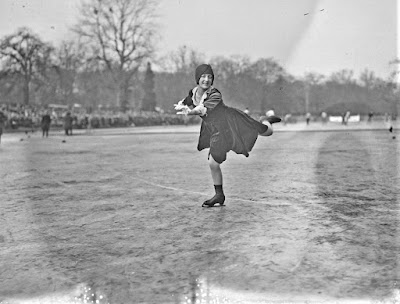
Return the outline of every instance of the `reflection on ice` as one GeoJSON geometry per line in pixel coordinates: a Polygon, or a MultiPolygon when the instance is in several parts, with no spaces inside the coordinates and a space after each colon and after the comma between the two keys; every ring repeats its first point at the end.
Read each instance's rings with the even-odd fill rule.
{"type": "MultiPolygon", "coordinates": [[[[303,298],[279,295],[253,293],[252,291],[242,292],[225,288],[212,284],[205,278],[195,278],[190,284],[185,294],[181,295],[170,302],[164,302],[161,304],[241,304],[250,303],[254,304],[279,303],[290,303],[303,304],[313,302],[313,303],[338,304],[369,304],[373,302],[359,299],[317,298],[312,296],[303,298]]],[[[63,293],[59,293],[32,298],[16,299],[0,299],[0,304],[96,304],[113,304],[104,293],[88,285],[81,284],[73,290],[66,291],[63,293]]],[[[386,304],[395,303],[400,303],[400,289],[394,288],[392,296],[374,303],[386,304]]],[[[141,303],[132,299],[132,303],[141,303]]],[[[153,302],[144,302],[148,304],[153,302]]]]}
{"type": "Polygon", "coordinates": [[[279,294],[263,293],[255,293],[251,291],[241,291],[225,288],[216,284],[214,285],[204,278],[194,280],[189,293],[183,296],[179,304],[245,304],[249,303],[254,304],[274,304],[278,303],[297,304],[318,303],[331,304],[369,304],[374,303],[385,304],[400,303],[400,289],[395,285],[391,296],[386,299],[382,299],[378,301],[371,301],[367,299],[347,298],[338,298],[326,297],[319,295],[304,295],[300,296],[279,294]]]}
{"type": "MultiPolygon", "coordinates": [[[[82,284],[77,286],[74,290],[65,291],[64,293],[59,293],[41,296],[36,298],[16,299],[8,299],[0,300],[0,304],[114,304],[107,297],[107,295],[101,291],[93,287],[86,284],[82,284]]],[[[235,304],[242,303],[241,301],[237,301],[222,294],[228,291],[221,292],[220,289],[211,287],[205,278],[197,278],[192,281],[188,287],[188,292],[176,298],[170,303],[179,304],[235,304]]],[[[131,303],[136,303],[134,298],[131,303]]]]}
{"type": "Polygon", "coordinates": [[[80,295],[74,297],[75,303],[78,304],[84,303],[85,304],[106,304],[104,303],[111,304],[107,301],[107,297],[104,295],[100,293],[102,292],[97,291],[91,287],[87,286],[83,286],[79,289],[81,289],[80,295]]]}
{"type": "Polygon", "coordinates": [[[12,298],[0,299],[0,304],[83,304],[111,304],[107,299],[106,295],[105,295],[100,291],[95,290],[91,287],[84,284],[79,284],[75,289],[51,294],[43,295],[35,297],[26,297],[12,298]]]}
{"type": "Polygon", "coordinates": [[[187,294],[183,296],[179,304],[221,304],[236,303],[240,303],[229,299],[214,292],[214,289],[210,285],[208,281],[204,278],[197,278],[191,283],[190,290],[187,294]]]}

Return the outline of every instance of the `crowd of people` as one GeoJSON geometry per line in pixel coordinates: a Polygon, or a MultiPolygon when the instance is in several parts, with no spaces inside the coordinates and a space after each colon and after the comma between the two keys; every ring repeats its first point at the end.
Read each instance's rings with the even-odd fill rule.
{"type": "Polygon", "coordinates": [[[67,124],[67,129],[106,128],[136,126],[167,125],[182,125],[199,123],[199,120],[195,118],[190,118],[180,115],[156,112],[129,111],[125,112],[109,110],[98,110],[89,112],[81,108],[75,109],[58,109],[46,107],[35,107],[23,106],[13,107],[5,106],[0,109],[0,117],[3,129],[10,130],[27,129],[37,129],[43,127],[43,118],[53,128],[64,128],[67,124]]]}
{"type": "MultiPolygon", "coordinates": [[[[196,124],[200,123],[200,118],[191,116],[179,115],[174,113],[134,111],[132,110],[125,112],[114,110],[104,110],[88,111],[82,108],[62,108],[23,106],[2,106],[0,109],[0,132],[18,130],[25,130],[29,129],[34,130],[42,129],[45,137],[48,133],[49,128],[62,130],[64,129],[67,135],[71,134],[73,129],[102,128],[130,127],[137,126],[178,125],[183,125],[196,124]]],[[[308,113],[304,116],[288,114],[284,115],[282,120],[285,125],[289,123],[296,123],[302,120],[308,124],[318,121],[326,124],[329,120],[329,116],[326,112],[322,112],[321,116],[308,113]]],[[[349,111],[342,115],[342,124],[347,124],[350,116],[349,111]]],[[[247,107],[244,112],[257,120],[262,116],[251,113],[247,107]]],[[[366,118],[367,122],[371,122],[376,116],[371,112],[366,118]]],[[[384,121],[396,119],[385,113],[384,121]]]]}

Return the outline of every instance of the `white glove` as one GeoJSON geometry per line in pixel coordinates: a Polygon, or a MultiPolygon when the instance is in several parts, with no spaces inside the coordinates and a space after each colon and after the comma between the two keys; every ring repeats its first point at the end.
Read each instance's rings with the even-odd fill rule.
{"type": "Polygon", "coordinates": [[[187,107],[187,106],[183,104],[184,99],[180,100],[177,104],[174,104],[175,108],[174,106],[175,110],[180,110],[185,107],[187,107]]]}
{"type": "Polygon", "coordinates": [[[190,108],[188,106],[184,105],[185,106],[181,108],[181,111],[176,113],[177,114],[183,115],[187,115],[190,110],[190,108]]]}
{"type": "Polygon", "coordinates": [[[205,115],[207,113],[207,109],[203,104],[201,104],[197,106],[192,110],[194,110],[198,111],[202,114],[200,115],[205,115]]]}

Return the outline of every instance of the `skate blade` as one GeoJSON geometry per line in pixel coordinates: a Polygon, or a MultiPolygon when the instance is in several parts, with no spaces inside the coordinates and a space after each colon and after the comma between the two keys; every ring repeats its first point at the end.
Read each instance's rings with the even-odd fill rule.
{"type": "Polygon", "coordinates": [[[203,208],[205,207],[209,208],[218,207],[225,207],[225,204],[223,204],[217,203],[212,205],[204,204],[204,202],[202,206],[203,208]]]}

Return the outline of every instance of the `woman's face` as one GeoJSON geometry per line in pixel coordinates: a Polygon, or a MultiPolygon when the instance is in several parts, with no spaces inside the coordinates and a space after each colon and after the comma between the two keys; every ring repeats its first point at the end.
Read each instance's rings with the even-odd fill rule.
{"type": "Polygon", "coordinates": [[[211,87],[211,85],[213,81],[213,76],[210,74],[202,74],[199,80],[199,85],[201,88],[206,90],[211,87]]]}

